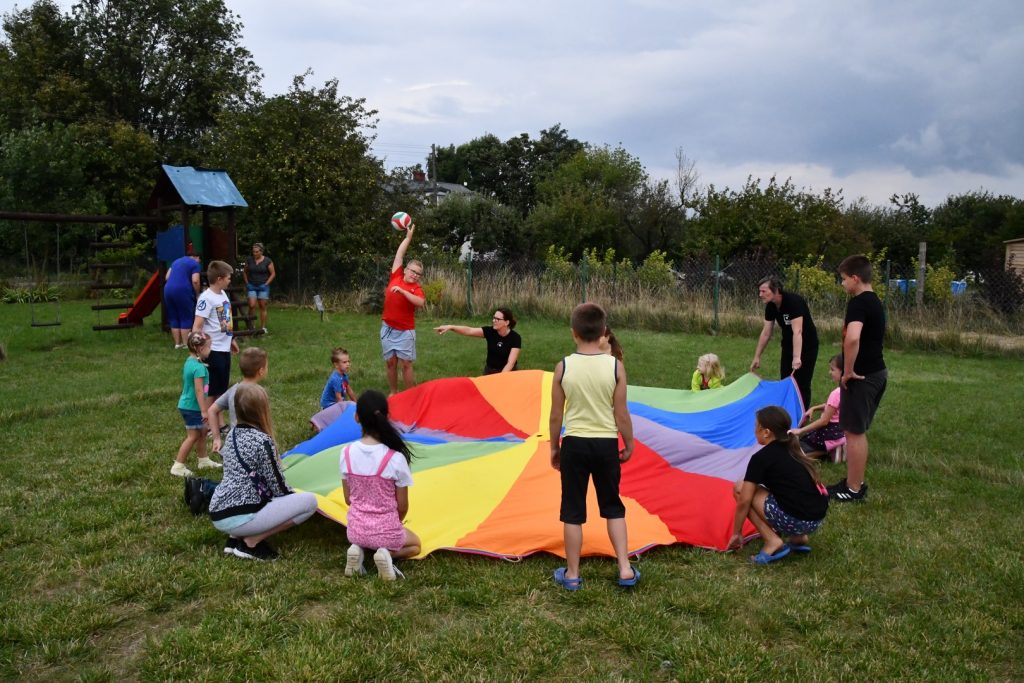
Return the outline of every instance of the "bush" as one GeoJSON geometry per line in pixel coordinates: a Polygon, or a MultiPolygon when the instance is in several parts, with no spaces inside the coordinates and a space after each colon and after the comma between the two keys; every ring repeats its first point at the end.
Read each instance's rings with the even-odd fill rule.
{"type": "Polygon", "coordinates": [[[826,270],[823,266],[823,256],[808,256],[801,262],[796,262],[786,267],[784,274],[786,285],[801,294],[810,303],[823,303],[833,301],[844,296],[844,291],[842,287],[837,281],[836,273],[826,270]]]}
{"type": "Polygon", "coordinates": [[[655,290],[660,290],[672,286],[674,278],[666,253],[660,250],[655,250],[648,256],[636,271],[637,280],[643,286],[649,287],[655,290]]]}

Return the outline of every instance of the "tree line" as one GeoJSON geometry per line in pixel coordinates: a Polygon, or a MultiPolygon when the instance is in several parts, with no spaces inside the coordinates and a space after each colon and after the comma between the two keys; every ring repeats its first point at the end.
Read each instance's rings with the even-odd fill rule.
{"type": "MultiPolygon", "coordinates": [[[[395,246],[386,233],[390,213],[400,209],[414,214],[425,253],[455,254],[468,238],[476,251],[504,258],[541,260],[551,246],[572,257],[609,250],[638,264],[654,254],[670,262],[701,254],[795,262],[814,254],[832,263],[853,252],[885,253],[894,263],[910,264],[920,241],[928,241],[929,259],[962,274],[1002,271],[1003,241],[1024,236],[1024,206],[1020,199],[979,190],[956,195],[929,209],[913,194],[894,194],[884,207],[845,198],[841,190],[808,191],[787,180],[750,178],[739,189],[700,184],[696,164],[678,149],[675,178],[652,178],[639,159],[624,149],[577,140],[560,124],[504,140],[490,134],[443,146],[423,166],[438,181],[462,184],[472,192],[433,203],[412,192],[410,167],[387,171],[371,149],[378,115],[363,99],[343,94],[335,78],[318,85],[310,72],[296,75],[286,93],[267,95],[261,90],[262,72],[241,42],[243,24],[220,0],[79,0],[66,13],[52,0],[39,1],[4,15],[0,57],[0,208],[16,211],[142,214],[161,163],[226,168],[250,206],[237,218],[241,242],[262,241],[276,260],[301,262],[312,279],[344,286],[367,276],[367,263],[386,258],[395,246]]],[[[94,227],[68,228],[61,236],[64,259],[84,249],[94,227]]],[[[3,244],[20,244],[22,226],[0,222],[3,244]]]]}

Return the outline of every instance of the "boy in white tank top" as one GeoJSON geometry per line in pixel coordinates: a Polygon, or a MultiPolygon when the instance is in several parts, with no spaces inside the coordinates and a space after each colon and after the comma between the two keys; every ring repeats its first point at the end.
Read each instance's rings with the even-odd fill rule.
{"type": "Polygon", "coordinates": [[[551,466],[560,472],[562,497],[560,519],[563,523],[567,566],[554,571],[554,581],[567,590],[578,590],[582,584],[579,568],[583,537],[582,524],[586,522],[586,499],[589,480],[593,478],[601,515],[606,519],[609,538],[615,551],[618,567],[618,585],[625,587],[636,586],[641,573],[629,563],[625,509],[619,496],[620,465],[630,459],[634,446],[631,420],[626,403],[626,375],[623,364],[601,349],[600,340],[607,332],[605,311],[597,304],[585,303],[574,308],[571,320],[573,338],[577,347],[576,352],[557,364],[554,372],[550,418],[551,466]],[[623,450],[618,449],[619,433],[623,441],[623,450]],[[561,435],[564,416],[565,434],[561,435]]]}

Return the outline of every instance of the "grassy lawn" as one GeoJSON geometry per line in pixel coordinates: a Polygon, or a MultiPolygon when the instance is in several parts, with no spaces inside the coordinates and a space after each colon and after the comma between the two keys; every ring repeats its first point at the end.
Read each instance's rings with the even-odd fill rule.
{"type": "MultiPolygon", "coordinates": [[[[275,539],[283,558],[276,563],[253,563],[222,556],[222,537],[205,518],[192,518],[181,502],[181,481],[167,473],[183,434],[176,407],[183,356],[152,320],[137,330],[93,333],[94,315],[84,303],[63,303],[63,326],[31,329],[28,305],[0,305],[0,340],[8,355],[0,365],[0,679],[113,681],[130,680],[596,680],[1024,680],[1024,563],[1020,543],[1024,473],[1024,389],[1020,359],[961,358],[934,353],[887,351],[890,385],[871,434],[870,495],[865,505],[834,505],[810,555],[755,569],[746,559],[760,542],[731,555],[678,546],[653,550],[640,558],[644,584],[629,594],[614,587],[610,559],[585,560],[586,589],[572,595],[549,579],[560,559],[544,555],[513,563],[445,552],[406,565],[407,582],[345,579],[343,528],[319,516],[275,539]]],[[[379,321],[370,315],[332,314],[324,323],[310,310],[274,308],[270,317],[271,334],[257,342],[271,354],[268,381],[279,440],[285,449],[309,437],[308,423],[330,369],[329,349],[338,344],[351,350],[355,390],[386,387],[377,338],[379,321]]],[[[685,387],[699,354],[716,351],[733,380],[748,366],[757,339],[619,329],[631,385],[685,387]]],[[[418,379],[477,374],[485,357],[483,341],[427,332],[438,321],[420,320],[418,379]]],[[[521,367],[549,369],[572,348],[567,323],[527,320],[518,325],[525,344],[521,367]]],[[[827,359],[837,348],[823,345],[814,390],[818,402],[828,394],[827,359]]],[[[777,340],[763,359],[767,371],[779,364],[777,340]]],[[[825,480],[840,478],[844,466],[825,465],[825,480]]]]}

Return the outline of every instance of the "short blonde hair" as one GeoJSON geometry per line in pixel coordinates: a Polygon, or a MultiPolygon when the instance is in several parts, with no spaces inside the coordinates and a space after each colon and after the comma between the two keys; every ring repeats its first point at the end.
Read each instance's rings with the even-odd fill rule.
{"type": "Polygon", "coordinates": [[[706,377],[715,377],[721,380],[725,378],[725,372],[718,356],[713,353],[709,353],[700,356],[697,362],[697,370],[706,377]]]}

